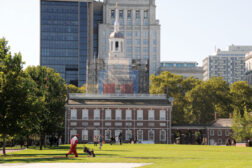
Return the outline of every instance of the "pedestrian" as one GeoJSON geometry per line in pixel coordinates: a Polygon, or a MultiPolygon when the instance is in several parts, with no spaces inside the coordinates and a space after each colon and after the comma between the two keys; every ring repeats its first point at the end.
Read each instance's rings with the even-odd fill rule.
{"type": "Polygon", "coordinates": [[[74,153],[75,157],[78,157],[78,154],[76,150],[76,149],[78,142],[79,135],[77,134],[72,138],[70,144],[71,142],[71,146],[69,151],[66,155],[67,158],[68,156],[69,155],[73,153],[74,153]]]}
{"type": "Polygon", "coordinates": [[[97,146],[98,142],[98,137],[96,136],[95,135],[93,139],[94,143],[94,146],[97,146]]]}
{"type": "Polygon", "coordinates": [[[103,144],[103,138],[104,137],[100,136],[99,141],[100,145],[99,148],[101,151],[101,148],[103,144]]]}
{"type": "Polygon", "coordinates": [[[119,134],[119,140],[121,146],[122,144],[122,133],[119,134]]]}

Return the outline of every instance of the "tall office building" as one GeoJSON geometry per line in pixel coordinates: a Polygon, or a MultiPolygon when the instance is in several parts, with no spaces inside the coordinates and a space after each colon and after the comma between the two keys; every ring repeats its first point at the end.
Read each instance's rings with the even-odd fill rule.
{"type": "Polygon", "coordinates": [[[238,46],[232,45],[228,47],[228,50],[223,51],[219,49],[218,49],[216,53],[207,57],[203,60],[203,72],[204,70],[203,79],[205,81],[212,77],[221,77],[230,84],[231,84],[237,81],[244,81],[245,79],[245,54],[251,51],[252,51],[252,46],[238,46]]]}
{"type": "MultiPolygon", "coordinates": [[[[104,75],[103,71],[107,71],[108,58],[109,48],[109,39],[110,35],[114,28],[113,27],[115,20],[115,6],[116,2],[118,3],[119,17],[120,31],[124,36],[125,40],[125,44],[124,48],[126,56],[131,59],[131,67],[133,71],[137,77],[137,82],[134,84],[137,89],[138,93],[149,93],[149,75],[156,74],[159,67],[160,61],[160,25],[158,20],[156,20],[156,11],[155,0],[104,0],[103,9],[103,24],[99,24],[99,59],[105,65],[103,70],[99,71],[99,78],[98,85],[101,85],[102,80],[100,80],[104,75]]],[[[102,89],[99,90],[100,94],[102,89]]]]}
{"type": "Polygon", "coordinates": [[[245,57],[246,72],[246,79],[249,85],[252,86],[252,52],[248,53],[247,53],[245,57]]]}
{"type": "Polygon", "coordinates": [[[202,80],[203,80],[203,68],[198,66],[198,63],[196,62],[192,62],[168,61],[164,61],[160,63],[160,67],[159,72],[160,73],[164,71],[168,71],[174,74],[181,75],[185,78],[192,76],[195,78],[202,80]]]}
{"type": "Polygon", "coordinates": [[[98,24],[102,22],[102,16],[103,12],[102,3],[91,0],[40,0],[41,10],[41,21],[40,26],[41,30],[40,39],[40,65],[52,68],[57,72],[65,79],[67,84],[73,84],[77,86],[81,86],[87,82],[89,72],[91,75],[92,60],[94,60],[98,52],[98,24]]]}

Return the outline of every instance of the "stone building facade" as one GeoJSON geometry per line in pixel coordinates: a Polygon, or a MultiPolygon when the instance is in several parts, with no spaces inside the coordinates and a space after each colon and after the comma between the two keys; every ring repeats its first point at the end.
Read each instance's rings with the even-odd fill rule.
{"type": "Polygon", "coordinates": [[[252,85],[252,52],[250,52],[246,54],[245,58],[245,62],[246,72],[245,70],[246,74],[246,80],[251,87],[252,85]]]}
{"type": "Polygon", "coordinates": [[[104,136],[106,143],[110,141],[111,136],[115,137],[122,133],[123,142],[129,142],[132,138],[142,143],[161,143],[166,144],[171,143],[171,113],[172,107],[167,98],[166,95],[97,95],[70,94],[66,105],[65,120],[65,142],[68,142],[77,132],[80,136],[80,143],[86,143],[93,142],[93,136],[104,136]]]}

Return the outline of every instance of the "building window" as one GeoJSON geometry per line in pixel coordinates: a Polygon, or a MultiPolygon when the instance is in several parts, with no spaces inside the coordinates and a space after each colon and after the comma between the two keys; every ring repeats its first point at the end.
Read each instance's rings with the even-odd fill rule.
{"type": "Polygon", "coordinates": [[[88,130],[82,130],[82,140],[88,140],[88,130]]]}
{"type": "Polygon", "coordinates": [[[140,19],[140,10],[136,10],[136,19],[140,19]]]}
{"type": "Polygon", "coordinates": [[[144,37],[148,37],[148,32],[146,31],[143,32],[144,37]]]}
{"type": "Polygon", "coordinates": [[[122,19],[123,19],[123,10],[119,10],[119,18],[122,19]]]}
{"type": "Polygon", "coordinates": [[[82,112],[82,119],[84,120],[88,120],[89,118],[89,116],[88,109],[83,109],[82,112]]]}
{"type": "Polygon", "coordinates": [[[136,39],[135,42],[135,44],[140,45],[140,41],[141,43],[140,39],[136,39]]]}
{"type": "Polygon", "coordinates": [[[137,130],[137,140],[141,142],[142,140],[143,142],[143,130],[137,130]]]}
{"type": "Polygon", "coordinates": [[[94,137],[98,138],[100,135],[100,130],[94,130],[94,137]]]}
{"type": "Polygon", "coordinates": [[[160,110],[160,120],[162,121],[166,120],[166,111],[164,110],[160,110]]]}
{"type": "Polygon", "coordinates": [[[105,112],[105,120],[111,120],[111,110],[110,109],[106,109],[105,112]]]}
{"type": "Polygon", "coordinates": [[[94,112],[94,120],[100,120],[100,110],[99,109],[95,109],[94,112]]]}
{"type": "Polygon", "coordinates": [[[149,12],[150,11],[146,10],[144,12],[144,19],[147,19],[149,16],[149,12]]]}
{"type": "Polygon", "coordinates": [[[115,126],[122,126],[122,122],[115,122],[115,126]]]}
{"type": "Polygon", "coordinates": [[[77,109],[71,109],[71,118],[72,120],[76,120],[77,118],[77,109]]]}
{"type": "Polygon", "coordinates": [[[210,136],[214,136],[214,130],[210,130],[210,136]]]}
{"type": "Polygon", "coordinates": [[[71,121],[70,126],[77,126],[77,122],[72,122],[71,121]]]}
{"type": "Polygon", "coordinates": [[[105,130],[105,140],[108,141],[110,140],[111,136],[111,130],[105,130]]]}
{"type": "Polygon", "coordinates": [[[148,39],[144,39],[143,41],[143,45],[148,45],[149,43],[148,39]]]}
{"type": "Polygon", "coordinates": [[[115,10],[111,10],[111,18],[114,19],[115,17],[115,10]]]}
{"type": "Polygon", "coordinates": [[[161,130],[160,133],[160,141],[166,141],[166,131],[165,130],[161,130]]]}
{"type": "Polygon", "coordinates": [[[132,130],[126,130],[126,135],[125,140],[130,141],[128,140],[132,139],[132,130]]]}
{"type": "Polygon", "coordinates": [[[122,130],[115,130],[115,137],[119,137],[120,133],[122,133],[122,130]]]}
{"type": "Polygon", "coordinates": [[[140,32],[138,31],[135,32],[135,37],[140,37],[140,32]]]}
{"type": "Polygon", "coordinates": [[[218,145],[222,145],[222,139],[218,139],[218,145]]]}
{"type": "Polygon", "coordinates": [[[218,136],[222,136],[222,130],[218,130],[218,136]]]}
{"type": "Polygon", "coordinates": [[[132,32],[131,31],[127,31],[126,34],[127,37],[132,37],[132,32]]]}
{"type": "Polygon", "coordinates": [[[137,120],[143,120],[143,110],[137,110],[137,120]]]}
{"type": "Polygon", "coordinates": [[[128,110],[130,109],[126,110],[126,120],[132,120],[132,110],[128,110]]]}
{"type": "Polygon", "coordinates": [[[149,141],[153,141],[154,143],[155,137],[155,131],[153,130],[149,130],[148,133],[148,139],[149,141]]]}
{"type": "Polygon", "coordinates": [[[111,122],[107,122],[106,121],[105,126],[111,126],[111,122]]]}
{"type": "Polygon", "coordinates": [[[225,130],[225,136],[229,136],[229,130],[225,130]]]}
{"type": "Polygon", "coordinates": [[[77,134],[77,130],[70,130],[70,139],[71,139],[77,134]]]}
{"type": "Polygon", "coordinates": [[[133,11],[129,10],[127,12],[127,19],[132,19],[132,12],[133,11]]]}
{"type": "Polygon", "coordinates": [[[122,110],[118,109],[116,111],[116,120],[122,120],[122,110]]]}
{"type": "Polygon", "coordinates": [[[126,122],[126,124],[124,125],[128,126],[132,126],[132,123],[130,122],[126,122]]]}
{"type": "Polygon", "coordinates": [[[154,120],[155,119],[154,116],[154,110],[149,110],[148,113],[148,120],[154,120]]]}

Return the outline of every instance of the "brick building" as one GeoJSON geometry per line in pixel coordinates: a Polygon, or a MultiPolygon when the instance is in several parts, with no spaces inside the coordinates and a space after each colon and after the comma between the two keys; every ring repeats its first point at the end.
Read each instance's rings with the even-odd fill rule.
{"type": "Polygon", "coordinates": [[[231,126],[232,128],[232,118],[220,118],[218,119],[217,119],[212,123],[208,125],[173,125],[172,128],[172,143],[183,144],[195,144],[216,145],[223,145],[227,144],[228,139],[232,142],[232,136],[231,138],[232,131],[231,126]]]}
{"type": "Polygon", "coordinates": [[[129,142],[133,138],[140,142],[157,143],[162,143],[166,144],[171,143],[171,114],[172,106],[165,95],[107,95],[98,95],[76,94],[69,94],[66,106],[65,119],[65,142],[69,142],[70,138],[77,133],[80,135],[80,142],[83,143],[93,142],[93,137],[101,135],[104,136],[105,141],[109,141],[111,136],[117,136],[122,133],[124,143],[125,142],[129,142]]]}

